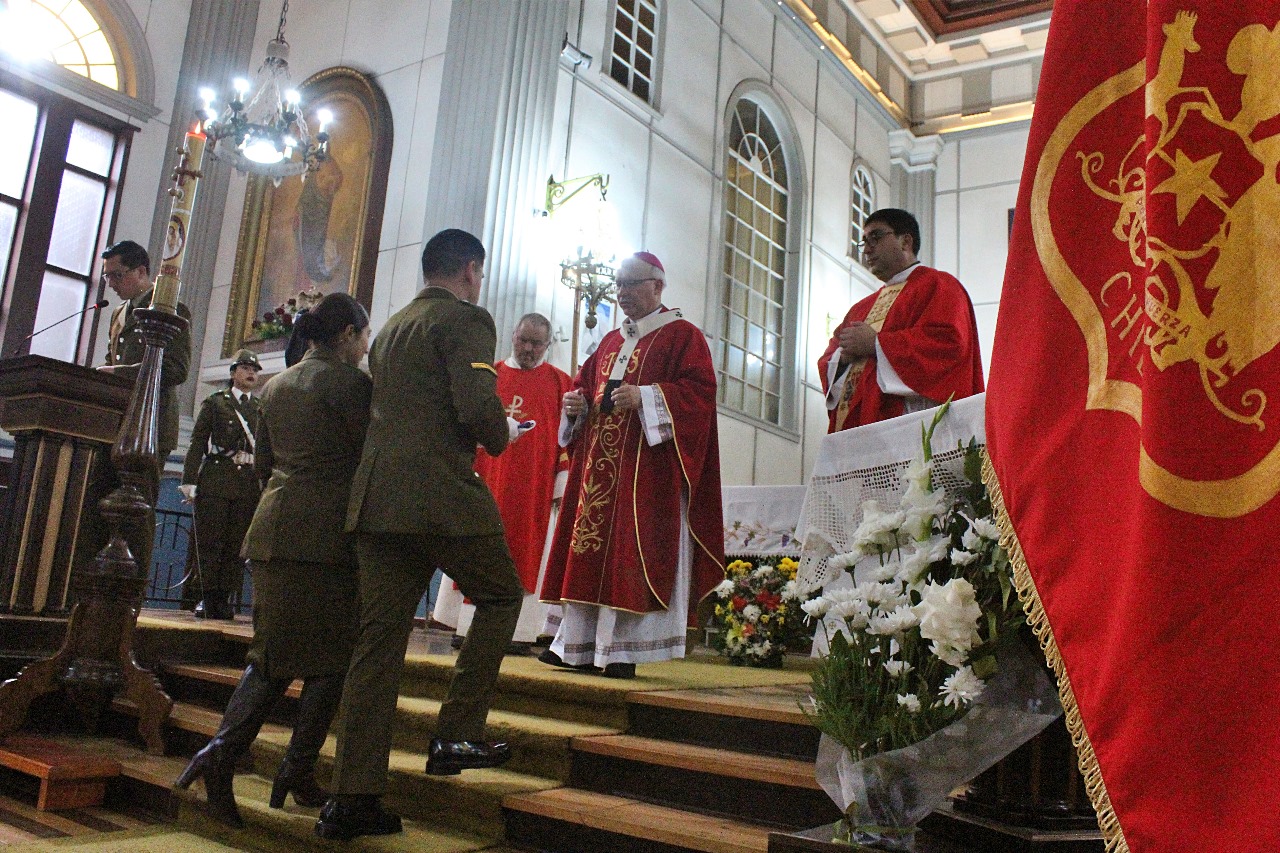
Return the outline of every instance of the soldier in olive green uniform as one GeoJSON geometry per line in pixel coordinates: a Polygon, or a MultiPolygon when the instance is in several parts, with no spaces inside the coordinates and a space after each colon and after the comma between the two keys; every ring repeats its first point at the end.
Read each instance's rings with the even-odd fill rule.
{"type": "MultiPolygon", "coordinates": [[[[134,310],[149,308],[152,295],[148,252],[136,242],[126,240],[114,244],[103,252],[103,279],[124,302],[114,310],[111,317],[107,361],[97,369],[135,380],[147,347],[133,316],[134,310]]],[[[156,441],[157,463],[153,479],[146,484],[149,502],[154,508],[159,494],[159,480],[168,456],[176,449],[179,435],[177,389],[187,379],[191,355],[191,341],[188,326],[165,347],[161,368],[156,441]]],[[[142,571],[149,571],[154,537],[155,519],[153,510],[139,527],[125,530],[125,537],[142,571]]],[[[177,306],[178,315],[191,321],[190,310],[180,301],[177,306]]]]}
{"type": "Polygon", "coordinates": [[[342,839],[400,831],[400,819],[382,809],[400,676],[416,609],[436,567],[446,570],[476,607],[474,622],[457,659],[455,673],[440,712],[427,766],[429,774],[455,774],[466,768],[498,766],[510,757],[509,745],[481,742],[501,660],[511,639],[523,597],[495,501],[472,468],[478,443],[495,456],[505,448],[514,432],[496,393],[495,326],[488,312],[471,303],[479,296],[485,252],[476,237],[453,229],[432,237],[422,255],[425,290],[387,321],[374,342],[369,359],[374,386],[370,428],[352,490],[346,529],[356,532],[362,627],[344,689],[334,773],[334,797],[323,809],[315,831],[323,837],[342,839]]]}
{"type": "Polygon", "coordinates": [[[261,366],[253,352],[241,349],[231,365],[231,387],[211,394],[202,404],[195,423],[185,461],[180,489],[186,500],[195,502],[195,544],[189,564],[192,568],[184,586],[183,601],[199,600],[194,612],[198,618],[231,619],[234,614],[229,599],[243,584],[242,545],[261,492],[260,481],[254,467],[255,448],[254,436],[261,413],[260,401],[252,395],[261,366]]]}
{"type": "Polygon", "coordinates": [[[231,789],[236,760],[248,750],[272,707],[296,677],[304,682],[292,738],[272,788],[270,806],[280,808],[290,792],[299,806],[320,806],[329,795],[315,783],[313,768],[337,709],[358,625],[356,566],[352,537],[344,532],[344,517],[369,418],[371,382],[356,366],[368,349],[368,318],[362,307],[345,292],[326,296],[299,326],[312,345],[300,362],[270,380],[261,394],[263,413],[257,435],[256,466],[263,477],[270,476],[245,540],[245,552],[251,561],[254,593],[254,635],[247,666],[212,741],[194,757],[176,783],[183,788],[203,776],[211,815],[231,825],[242,824],[231,789]]]}

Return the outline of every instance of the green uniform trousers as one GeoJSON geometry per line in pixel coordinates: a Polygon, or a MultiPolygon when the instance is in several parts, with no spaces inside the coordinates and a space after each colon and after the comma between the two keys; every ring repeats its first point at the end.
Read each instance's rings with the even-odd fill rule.
{"type": "Polygon", "coordinates": [[[385,791],[400,679],[416,609],[437,567],[445,571],[477,608],[472,625],[456,661],[453,677],[438,720],[436,736],[450,741],[481,740],[501,663],[513,635],[524,593],[503,535],[459,537],[359,533],[355,544],[359,561],[360,628],[356,648],[344,684],[332,791],[339,796],[380,795],[385,791]]]}

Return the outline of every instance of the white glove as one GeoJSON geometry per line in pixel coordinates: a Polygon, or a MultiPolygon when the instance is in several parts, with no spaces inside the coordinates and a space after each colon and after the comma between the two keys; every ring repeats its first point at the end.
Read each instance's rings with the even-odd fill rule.
{"type": "Polygon", "coordinates": [[[522,435],[532,429],[536,426],[536,421],[531,420],[520,422],[508,416],[509,442],[514,442],[522,435]]]}
{"type": "Polygon", "coordinates": [[[181,484],[178,488],[185,502],[193,502],[196,496],[197,488],[196,484],[181,484]]]}

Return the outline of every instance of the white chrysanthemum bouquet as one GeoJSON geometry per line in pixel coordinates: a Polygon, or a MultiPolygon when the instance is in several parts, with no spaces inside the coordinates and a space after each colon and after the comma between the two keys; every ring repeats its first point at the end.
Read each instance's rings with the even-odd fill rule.
{"type": "Polygon", "coordinates": [[[802,605],[809,617],[822,621],[830,649],[814,674],[814,716],[816,725],[858,759],[917,743],[961,717],[985,689],[985,681],[995,673],[995,647],[1000,635],[1024,624],[1023,611],[1013,591],[1009,560],[999,541],[990,503],[981,479],[981,452],[975,441],[966,449],[965,474],[969,485],[955,498],[933,487],[931,435],[946,407],[923,434],[923,459],[912,463],[903,476],[908,485],[898,508],[887,509],[867,500],[849,553],[834,555],[829,562],[853,575],[853,587],[833,589],[802,605]]]}

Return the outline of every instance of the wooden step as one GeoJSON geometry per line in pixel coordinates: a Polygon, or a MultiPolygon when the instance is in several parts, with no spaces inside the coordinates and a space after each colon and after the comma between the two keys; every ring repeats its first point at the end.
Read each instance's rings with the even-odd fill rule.
{"type": "MultiPolygon", "coordinates": [[[[211,664],[170,664],[163,667],[163,673],[233,688],[237,686],[244,672],[244,667],[226,666],[211,664]]],[[[301,696],[302,680],[294,680],[286,690],[285,697],[296,699],[301,696]]]]}
{"type": "Polygon", "coordinates": [[[805,828],[839,818],[841,814],[815,780],[813,762],[727,750],[630,735],[574,738],[569,784],[576,788],[636,799],[680,809],[729,818],[744,817],[757,824],[787,829],[805,828]]]}
{"type": "Polygon", "coordinates": [[[609,736],[575,737],[570,743],[574,750],[650,764],[773,784],[813,790],[822,790],[815,779],[814,763],[791,759],[737,752],[632,735],[621,734],[609,736]]]}
{"type": "Polygon", "coordinates": [[[676,741],[721,749],[777,756],[811,762],[816,756],[820,734],[800,708],[808,700],[810,688],[807,683],[746,688],[717,688],[643,692],[633,693],[629,698],[629,734],[676,741]]]}
{"type": "Polygon", "coordinates": [[[712,817],[642,802],[638,800],[567,788],[532,794],[506,797],[503,804],[507,814],[508,839],[514,844],[561,853],[597,853],[601,851],[698,851],[702,853],[765,853],[768,848],[768,829],[731,819],[712,817]]]}
{"type": "Polygon", "coordinates": [[[120,775],[121,769],[117,762],[71,743],[53,741],[17,731],[0,739],[0,765],[39,779],[38,810],[72,809],[100,805],[104,800],[107,780],[120,775]]]}

